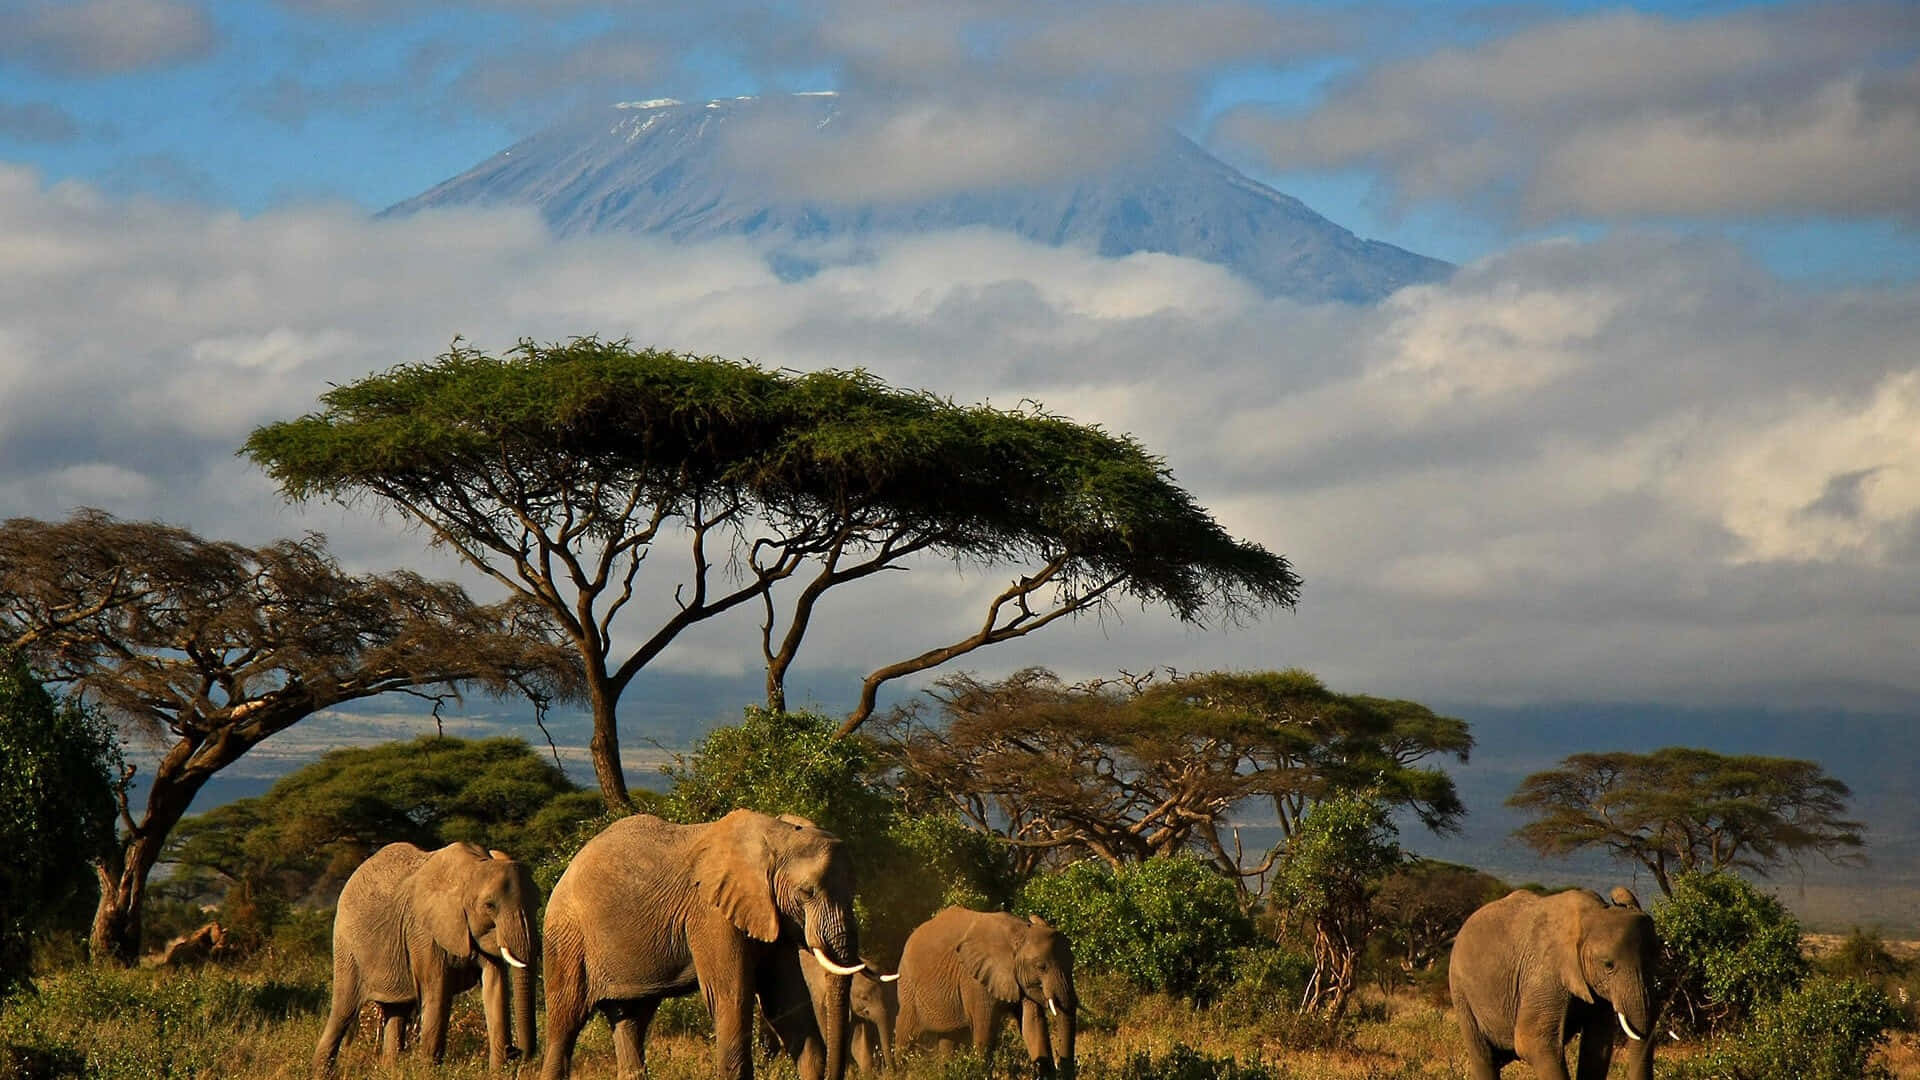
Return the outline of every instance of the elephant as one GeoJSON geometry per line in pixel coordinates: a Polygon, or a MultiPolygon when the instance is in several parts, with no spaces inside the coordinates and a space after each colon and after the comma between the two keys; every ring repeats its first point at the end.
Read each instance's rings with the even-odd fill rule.
{"type": "Polygon", "coordinates": [[[753,1005],[757,996],[768,1018],[812,1017],[813,1038],[793,1029],[802,1077],[843,1080],[847,1056],[849,976],[861,970],[853,908],[853,876],[843,845],[835,836],[797,817],[776,818],[742,808],[712,822],[680,826],[643,813],[616,821],[582,846],[552,890],[545,921],[547,1040],[542,1076],[548,1080],[567,1077],[576,1040],[591,1010],[599,1009],[611,1024],[619,1077],[636,1080],[643,1074],[645,1033],[661,1000],[700,991],[715,1023],[715,1071],[722,1080],[748,1080],[752,1070],[753,1005]],[[781,973],[804,947],[825,971],[815,995],[795,971],[781,973]]]}
{"type": "Polygon", "coordinates": [[[1041,918],[948,907],[915,929],[905,942],[899,966],[899,1013],[894,1040],[903,1049],[933,1038],[944,1050],[958,1047],[961,1032],[969,1032],[972,1046],[990,1057],[1002,1018],[1017,1014],[1028,1053],[1041,1075],[1073,1070],[1077,1002],[1072,973],[1073,959],[1067,937],[1041,918]]]}
{"type": "Polygon", "coordinates": [[[1660,948],[1653,922],[1627,888],[1615,888],[1611,903],[1589,890],[1573,890],[1544,897],[1521,889],[1481,907],[1466,919],[1455,940],[1449,966],[1450,993],[1475,1080],[1495,1080],[1505,1063],[1522,1059],[1538,1077],[1566,1080],[1565,1047],[1579,1035],[1578,1080],[1604,1080],[1613,1057],[1616,1025],[1628,1038],[1630,1080],[1651,1080],[1657,998],[1653,989],[1660,948]]]}
{"type": "MultiPolygon", "coordinates": [[[[894,1029],[899,1009],[898,974],[885,974],[863,960],[863,969],[853,974],[849,992],[850,1060],[863,1073],[873,1073],[888,1068],[892,1062],[894,1029]]],[[[821,1038],[816,1017],[807,1003],[822,1000],[823,981],[827,974],[808,949],[796,949],[792,954],[796,963],[779,965],[778,976],[791,984],[796,979],[805,985],[780,996],[791,1003],[784,1017],[767,1016],[772,1043],[782,1048],[800,1064],[805,1047],[821,1038]]],[[[802,1069],[802,1080],[813,1080],[802,1069]]]]}
{"type": "Polygon", "coordinates": [[[388,1065],[396,1062],[404,1047],[407,1020],[418,1011],[422,1052],[437,1063],[443,1058],[452,996],[480,983],[487,1026],[490,1065],[498,1070],[519,1054],[534,1051],[533,983],[541,947],[534,925],[541,895],[526,866],[502,852],[458,842],[429,853],[410,843],[392,843],[381,848],[354,870],[340,894],[333,930],[334,969],[332,1007],[315,1049],[313,1071],[317,1077],[330,1073],[339,1048],[364,1003],[377,1002],[382,1020],[381,1053],[388,1065]]]}

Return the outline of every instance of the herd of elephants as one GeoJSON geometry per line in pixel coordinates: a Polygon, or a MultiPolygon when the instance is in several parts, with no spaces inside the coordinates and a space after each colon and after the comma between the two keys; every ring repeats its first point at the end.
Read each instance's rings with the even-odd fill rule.
{"type": "MultiPolygon", "coordinates": [[[[842,1080],[849,1054],[864,1072],[888,1067],[895,1045],[991,1048],[1005,1018],[1016,1015],[1029,1056],[1042,1076],[1072,1072],[1078,1009],[1069,941],[1041,918],[949,907],[917,927],[906,940],[896,972],[884,975],[860,959],[854,917],[854,876],[841,841],[802,818],[736,810],[715,822],[679,826],[645,814],[619,819],[581,847],[553,888],[538,932],[539,890],[526,866],[504,853],[460,843],[430,853],[407,843],[387,845],[354,870],[340,897],[334,926],[332,1006],[313,1057],[316,1077],[328,1074],[363,1005],[378,1005],[381,1055],[397,1060],[417,1016],[419,1052],[437,1062],[445,1051],[451,996],[480,984],[492,1066],[497,1070],[535,1045],[534,976],[543,973],[547,1028],[542,1080],[567,1077],[578,1036],[594,1010],[608,1019],[621,1080],[642,1076],[646,1030],[663,999],[699,992],[713,1017],[716,1073],[723,1080],[751,1077],[756,1003],[774,1041],[794,1060],[801,1080],[842,1080]]],[[[1579,1035],[1578,1079],[1602,1080],[1611,1062],[1618,1029],[1626,1038],[1630,1078],[1651,1080],[1654,1004],[1649,985],[1658,948],[1651,920],[1626,889],[1606,898],[1582,889],[1545,896],[1519,891],[1484,906],[1466,920],[1456,938],[1448,975],[1474,1080],[1493,1080],[1508,1061],[1525,1061],[1539,1077],[1566,1080],[1565,1047],[1579,1035]]]]}

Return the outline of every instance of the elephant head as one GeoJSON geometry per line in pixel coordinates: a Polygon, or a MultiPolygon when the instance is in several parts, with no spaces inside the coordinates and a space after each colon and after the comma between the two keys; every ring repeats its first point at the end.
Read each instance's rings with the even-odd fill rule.
{"type": "Polygon", "coordinates": [[[1631,891],[1617,887],[1613,892],[1614,903],[1583,903],[1573,908],[1573,917],[1562,924],[1562,938],[1557,947],[1561,962],[1560,979],[1567,990],[1587,1004],[1603,1003],[1614,1010],[1619,1024],[1630,1040],[1637,1042],[1652,1035],[1654,1007],[1651,991],[1658,954],[1657,937],[1651,917],[1642,911],[1631,891]]]}
{"type": "Polygon", "coordinates": [[[534,1047],[533,980],[541,952],[534,918],[541,896],[528,868],[504,853],[462,843],[439,850],[412,876],[412,909],[440,948],[454,958],[478,959],[495,967],[495,975],[510,971],[514,1038],[522,1052],[531,1053],[534,1047]]]}
{"type": "Polygon", "coordinates": [[[712,831],[696,851],[694,871],[697,892],[725,914],[735,927],[755,940],[770,943],[782,938],[802,944],[830,975],[817,1005],[827,1053],[826,1078],[837,1080],[844,1074],[848,1048],[849,976],[865,968],[859,956],[853,904],[854,882],[847,855],[838,838],[799,817],[776,818],[748,810],[736,810],[707,827],[712,831]]]}
{"type": "Polygon", "coordinates": [[[1067,938],[1036,914],[1024,922],[1010,917],[979,925],[955,946],[964,969],[989,988],[995,997],[1007,1003],[1030,1002],[1044,1013],[1049,1046],[1054,1062],[1073,1062],[1077,1005],[1072,976],[1073,960],[1067,938]]]}

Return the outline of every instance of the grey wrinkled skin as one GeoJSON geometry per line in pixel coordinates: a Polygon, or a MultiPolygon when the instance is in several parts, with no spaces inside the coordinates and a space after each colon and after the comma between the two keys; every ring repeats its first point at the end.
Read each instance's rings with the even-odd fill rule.
{"type": "Polygon", "coordinates": [[[1073,984],[1071,948],[1065,936],[1036,916],[1024,919],[1010,914],[980,912],[957,907],[944,909],[912,932],[903,948],[898,986],[899,1008],[895,1042],[902,1049],[931,1042],[950,1051],[966,1036],[973,1047],[990,1057],[1003,1019],[1016,1016],[1029,1056],[1042,1076],[1073,1071],[1078,1003],[1073,984]]]}
{"type": "Polygon", "coordinates": [[[822,973],[812,989],[798,969],[798,951],[817,946],[838,966],[859,964],[853,909],[853,875],[839,839],[805,821],[738,810],[715,822],[679,826],[645,814],[616,821],[582,847],[552,890],[545,921],[548,1040],[541,1074],[547,1080],[567,1077],[575,1042],[591,1011],[599,1010],[611,1023],[618,1075],[624,1080],[643,1076],[645,1032],[662,999],[700,992],[715,1023],[715,1074],[722,1080],[748,1080],[752,1072],[753,1009],[756,999],[795,1057],[803,1080],[842,1080],[847,1059],[849,978],[822,973]]]}
{"type": "Polygon", "coordinates": [[[1568,1080],[1564,1049],[1578,1036],[1577,1080],[1605,1080],[1618,1038],[1628,1044],[1628,1080],[1651,1080],[1657,1003],[1651,990],[1660,948],[1651,918],[1644,913],[1630,891],[1616,887],[1613,904],[1591,892],[1580,889],[1544,897],[1521,890],[1484,906],[1467,918],[1455,940],[1448,972],[1452,1001],[1467,1048],[1474,1080],[1496,1080],[1503,1065],[1519,1059],[1545,1080],[1568,1080]],[[1642,1038],[1632,1040],[1623,1031],[1623,1023],[1642,1038]]]}
{"type": "Polygon", "coordinates": [[[407,1019],[418,1014],[421,1054],[438,1063],[444,1054],[452,996],[480,984],[492,1067],[500,1070],[518,1054],[534,1052],[533,982],[542,948],[534,926],[541,896],[526,867],[502,853],[459,842],[430,853],[408,843],[385,846],[355,869],[342,891],[336,911],[333,936],[334,972],[332,1007],[316,1046],[312,1070],[317,1078],[331,1073],[339,1047],[363,1004],[377,1003],[382,1018],[380,1057],[391,1066],[404,1049],[407,1019]],[[506,960],[506,952],[528,967],[515,968],[506,960]]]}

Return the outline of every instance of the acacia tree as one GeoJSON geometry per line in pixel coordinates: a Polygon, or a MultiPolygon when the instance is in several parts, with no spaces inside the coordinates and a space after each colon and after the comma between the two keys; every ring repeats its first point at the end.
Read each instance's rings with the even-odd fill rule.
{"type": "Polygon", "coordinates": [[[46,674],[154,741],[158,751],[138,816],[131,804],[132,765],[123,769],[118,794],[119,837],[97,863],[101,891],[91,936],[94,955],[126,963],[135,959],[148,877],[171,831],[206,782],[261,742],[321,709],[395,690],[446,701],[465,683],[499,694],[519,690],[543,697],[569,693],[576,685],[569,651],[553,645],[541,611],[518,600],[491,606],[475,605],[459,587],[403,572],[358,576],[343,573],[316,534],[256,548],[202,539],[186,530],[156,523],[122,522],[98,510],[80,510],[64,523],[15,518],[0,526],[0,642],[19,650],[46,674]]]}
{"type": "Polygon", "coordinates": [[[327,392],[322,412],[255,430],[244,449],[294,499],[370,500],[397,511],[513,593],[549,611],[582,659],[593,722],[591,756],[609,809],[627,805],[615,707],[630,681],[686,629],[746,604],[759,604],[769,709],[785,709],[784,682],[828,590],[930,557],[1018,571],[1012,583],[989,599],[979,630],[876,667],[862,679],[859,703],[840,728],[851,734],[872,715],[881,685],[1126,597],[1165,607],[1182,620],[1233,619],[1295,600],[1299,583],[1285,559],[1230,536],[1135,441],[1039,411],[960,405],[928,393],[895,389],[863,371],[795,373],[584,338],[558,345],[523,342],[499,359],[459,344],[432,363],[400,367],[327,392]],[[645,582],[640,573],[671,540],[685,544],[686,561],[645,582]],[[643,584],[672,601],[650,614],[627,610],[643,584]],[[651,621],[622,646],[622,614],[651,621]]]}
{"type": "Polygon", "coordinates": [[[1115,866],[1194,850],[1236,881],[1257,878],[1272,869],[1314,804],[1344,790],[1367,786],[1385,805],[1409,809],[1436,832],[1452,829],[1465,810],[1449,777],[1425,759],[1446,754],[1464,760],[1473,742],[1462,720],[1439,716],[1417,703],[1334,693],[1305,671],[1175,675],[1162,682],[1146,676],[1066,686],[1048,670],[1033,668],[994,683],[959,674],[938,681],[922,700],[904,704],[890,719],[888,734],[903,788],[918,805],[946,805],[976,830],[997,837],[1016,850],[1020,872],[1030,875],[1050,853],[1089,852],[1115,866]],[[1229,822],[1236,811],[1263,802],[1272,807],[1282,837],[1250,868],[1229,822]]]}
{"type": "Polygon", "coordinates": [[[1542,855],[1565,855],[1593,847],[1649,869],[1664,894],[1672,897],[1675,874],[1739,868],[1762,875],[1806,852],[1838,861],[1858,860],[1857,850],[1864,846],[1861,823],[1844,818],[1850,790],[1812,761],[1754,755],[1722,755],[1705,749],[1671,747],[1644,754],[1624,752],[1572,754],[1559,767],[1528,776],[1507,802],[1536,818],[1514,834],[1542,855]]]}
{"type": "Polygon", "coordinates": [[[1340,793],[1317,803],[1305,814],[1281,864],[1273,898],[1295,929],[1310,938],[1314,966],[1300,1001],[1302,1011],[1319,1010],[1336,1019],[1343,1014],[1357,981],[1358,961],[1375,926],[1374,899],[1384,878],[1402,863],[1403,855],[1386,807],[1368,792],[1340,793]]]}

